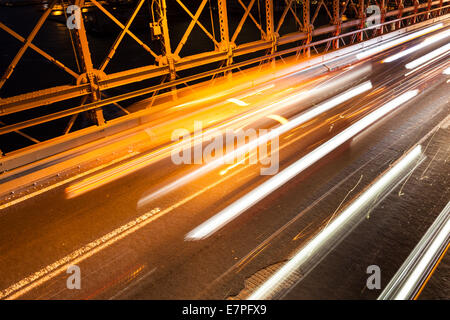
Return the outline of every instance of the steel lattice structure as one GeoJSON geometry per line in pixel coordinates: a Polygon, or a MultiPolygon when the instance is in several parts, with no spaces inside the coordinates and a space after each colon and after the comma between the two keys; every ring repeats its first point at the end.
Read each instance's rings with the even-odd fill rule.
{"type": "MultiPolygon", "coordinates": [[[[91,0],[88,4],[83,0],[52,0],[28,36],[14,31],[14,26],[7,25],[0,21],[0,29],[21,42],[21,47],[9,64],[6,70],[0,70],[0,90],[11,77],[27,50],[33,51],[73,78],[72,83],[62,83],[58,86],[0,99],[0,117],[78,98],[78,104],[65,109],[14,123],[4,124],[0,129],[0,135],[11,133],[21,134],[34,143],[40,142],[20,130],[66,117],[68,123],[64,133],[68,134],[78,114],[88,112],[93,121],[92,125],[103,126],[105,122],[103,110],[112,106],[120,107],[126,117],[130,113],[118,103],[134,98],[157,94],[164,90],[172,90],[172,98],[176,99],[176,88],[190,82],[228,74],[239,68],[269,61],[287,55],[309,56],[314,53],[321,53],[371,38],[375,36],[432,18],[449,14],[450,0],[299,0],[201,0],[189,2],[185,0],[136,0],[126,23],[123,23],[110,12],[103,1],[91,0]],[[80,19],[79,28],[67,29],[76,53],[78,70],[74,70],[46,51],[32,43],[53,10],[58,6],[65,12],[71,4],[80,8],[93,7],[112,23],[121,28],[118,36],[100,64],[94,64],[90,53],[96,42],[88,41],[84,19],[80,19]],[[124,37],[129,37],[140,46],[147,57],[143,66],[117,72],[107,73],[108,66],[114,63],[115,52],[123,46],[124,37]],[[159,40],[158,44],[140,39],[130,28],[145,5],[151,9],[152,14],[148,22],[153,37],[159,40]],[[174,40],[170,22],[170,13],[175,7],[189,16],[187,27],[179,41],[174,40]],[[210,43],[205,43],[203,53],[185,54],[183,49],[187,43],[198,40],[193,35],[195,27],[210,43]],[[117,95],[108,94],[108,90],[151,79],[161,83],[144,88],[117,95]],[[376,28],[368,26],[370,6],[377,6],[380,10],[380,19],[376,28]],[[248,41],[240,39],[249,24],[258,30],[259,39],[248,41]],[[200,16],[211,14],[211,27],[200,22],[200,16]],[[237,24],[230,24],[230,11],[237,24]],[[188,76],[179,74],[187,71],[191,72],[188,76]]],[[[86,16],[82,9],[81,16],[86,16]]]]}

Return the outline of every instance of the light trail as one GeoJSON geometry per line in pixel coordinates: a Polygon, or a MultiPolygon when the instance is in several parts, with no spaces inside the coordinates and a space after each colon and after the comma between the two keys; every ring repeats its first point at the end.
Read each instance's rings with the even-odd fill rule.
{"type": "Polygon", "coordinates": [[[122,157],[116,159],[110,162],[91,169],[56,183],[38,190],[26,195],[12,200],[1,205],[0,206],[0,210],[4,209],[22,202],[49,191],[78,179],[107,167],[116,163],[122,161],[138,154],[138,152],[133,152],[122,157]]]}
{"type": "Polygon", "coordinates": [[[39,286],[65,272],[69,265],[77,265],[87,259],[109,247],[118,241],[138,231],[152,222],[162,217],[173,210],[178,208],[195,198],[219,185],[227,180],[240,173],[243,169],[238,170],[220,179],[198,191],[188,196],[174,204],[164,209],[158,208],[153,209],[133,220],[119,227],[97,239],[72,252],[64,257],[46,266],[32,274],[15,283],[7,288],[0,291],[0,299],[12,300],[22,296],[31,290],[39,286]]]}
{"type": "MultiPolygon", "coordinates": [[[[332,87],[340,86],[347,82],[360,78],[371,72],[372,68],[369,64],[353,70],[345,72],[338,78],[334,79],[333,83],[325,82],[311,90],[294,94],[283,99],[252,111],[245,113],[234,119],[225,123],[204,131],[199,137],[192,136],[189,138],[162,148],[133,160],[89,177],[79,182],[73,184],[65,189],[66,197],[70,199],[76,197],[100,187],[146,167],[169,156],[174,149],[181,149],[189,145],[201,143],[228,127],[235,125],[259,115],[263,116],[265,112],[274,112],[286,108],[295,103],[298,103],[315,94],[320,95],[332,87]]],[[[261,92],[274,87],[274,85],[269,85],[250,93],[250,95],[260,94],[261,92]]]]}
{"type": "Polygon", "coordinates": [[[343,232],[348,224],[372,202],[391,184],[400,177],[413,162],[418,160],[423,151],[420,145],[412,150],[376,181],[329,224],[313,238],[301,249],[282,267],[246,299],[250,300],[267,299],[278,289],[286,279],[324,248],[331,246],[336,241],[336,237],[343,232]]]}
{"type": "MultiPolygon", "coordinates": [[[[338,105],[371,89],[372,85],[370,80],[329,100],[307,111],[292,119],[288,122],[277,127],[266,134],[262,135],[246,144],[243,145],[221,157],[215,159],[196,170],[168,184],[156,191],[140,199],[138,203],[138,207],[145,205],[150,201],[171,191],[193,180],[223,164],[228,163],[267,142],[277,137],[325,112],[330,110],[338,105]]],[[[282,100],[282,104],[293,104],[298,98],[302,97],[303,93],[282,100]]]]}
{"type": "Polygon", "coordinates": [[[264,91],[266,91],[275,87],[275,84],[272,84],[265,86],[262,88],[254,90],[239,97],[237,98],[240,99],[246,98],[248,97],[261,94],[264,91]]]}
{"type": "Polygon", "coordinates": [[[304,170],[344,143],[381,118],[418,94],[419,90],[411,90],[399,96],[352,125],[337,135],[321,145],[276,175],[269,179],[259,186],[217,214],[191,231],[185,236],[185,240],[201,240],[213,234],[238,216],[243,212],[283,185],[304,170]]]}
{"type": "Polygon", "coordinates": [[[435,25],[413,33],[409,35],[390,41],[382,45],[379,45],[373,48],[360,53],[356,55],[357,59],[361,60],[381,52],[405,42],[409,41],[415,38],[426,34],[439,29],[443,27],[443,23],[440,23],[435,25]]]}
{"type": "MultiPolygon", "coordinates": [[[[257,109],[243,114],[232,120],[212,128],[205,131],[198,137],[191,137],[172,144],[145,155],[92,176],[71,185],[65,189],[66,197],[70,199],[76,197],[100,187],[146,167],[169,156],[174,149],[181,149],[192,144],[196,145],[204,140],[209,139],[221,131],[234,125],[238,125],[243,122],[259,115],[263,116],[267,112],[272,113],[300,102],[314,95],[320,95],[333,88],[341,86],[347,82],[355,81],[357,79],[363,77],[372,71],[371,65],[366,65],[359,68],[346,71],[337,78],[332,78],[332,82],[328,81],[320,84],[312,90],[299,92],[291,95],[283,99],[257,109]]],[[[253,91],[247,95],[255,95],[274,87],[276,85],[272,84],[253,91]]],[[[238,98],[243,98],[243,95],[238,98]]]]}
{"type": "Polygon", "coordinates": [[[405,68],[410,69],[414,69],[419,66],[435,58],[436,58],[450,50],[450,43],[446,45],[445,45],[440,48],[433,51],[409,63],[405,65],[405,68]]]}
{"type": "MultiPolygon", "coordinates": [[[[276,104],[272,104],[252,112],[247,113],[229,122],[207,130],[202,133],[200,137],[191,137],[188,139],[184,139],[180,142],[172,144],[133,160],[90,177],[84,180],[67,187],[65,191],[68,199],[73,198],[102,186],[148,166],[158,161],[168,157],[169,157],[173,149],[181,149],[192,144],[196,145],[204,140],[208,139],[227,127],[236,124],[273,108],[276,110],[282,106],[276,104]]],[[[301,94],[306,96],[305,92],[301,94]]]]}
{"type": "Polygon", "coordinates": [[[434,36],[432,36],[426,39],[420,44],[406,50],[404,50],[400,52],[389,57],[382,61],[384,63],[389,63],[399,59],[403,57],[419,50],[437,42],[446,38],[450,36],[450,30],[446,30],[446,31],[440,33],[434,36]]]}
{"type": "MultiPolygon", "coordinates": [[[[429,65],[439,60],[444,56],[449,54],[450,52],[447,53],[441,56],[435,57],[437,58],[432,59],[416,68],[404,74],[405,77],[410,75],[420,70],[422,70],[429,65]]],[[[442,66],[442,63],[441,64],[442,66]]]]}
{"type": "Polygon", "coordinates": [[[378,298],[380,300],[403,300],[415,298],[418,290],[425,282],[426,276],[435,264],[437,258],[449,247],[450,227],[450,201],[445,207],[416,246],[386,287],[378,298]]]}
{"type": "MultiPolygon", "coordinates": [[[[159,149],[149,154],[140,157],[129,162],[110,169],[89,177],[66,188],[65,192],[67,198],[74,198],[139,170],[169,156],[174,149],[181,149],[188,145],[202,143],[202,141],[210,138],[222,130],[257,116],[262,115],[267,112],[275,112],[288,107],[295,103],[299,103],[312,96],[324,94],[328,90],[341,86],[348,82],[354,81],[359,78],[363,77],[372,71],[371,65],[364,65],[359,68],[346,71],[337,78],[333,78],[308,91],[303,91],[289,96],[281,100],[245,113],[234,119],[225,123],[204,131],[199,137],[192,137],[159,149]]],[[[251,92],[249,95],[255,95],[274,87],[274,83],[251,92]]]]}

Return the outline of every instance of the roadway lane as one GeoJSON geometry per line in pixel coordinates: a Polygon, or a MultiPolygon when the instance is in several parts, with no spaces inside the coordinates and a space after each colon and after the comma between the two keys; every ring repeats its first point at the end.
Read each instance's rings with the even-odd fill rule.
{"type": "Polygon", "coordinates": [[[418,299],[425,300],[431,300],[436,299],[447,300],[450,295],[450,286],[447,285],[450,272],[450,255],[446,254],[443,258],[431,277],[429,281],[420,295],[418,299]]]}
{"type": "MultiPolygon", "coordinates": [[[[323,101],[368,81],[372,84],[372,90],[352,98],[283,134],[280,139],[280,171],[343,130],[403,93],[415,89],[421,90],[419,96],[351,143],[345,144],[241,215],[209,238],[198,241],[184,241],[187,233],[271,177],[259,175],[260,165],[220,166],[138,207],[138,202],[150,194],[198,169],[199,165],[177,166],[167,157],[111,182],[68,199],[64,185],[5,209],[0,213],[0,262],[2,298],[151,298],[156,299],[177,298],[225,298],[237,295],[244,287],[244,282],[262,269],[261,279],[265,279],[296,249],[324,226],[351,190],[355,195],[367,186],[394,161],[421,139],[449,114],[448,85],[442,72],[448,65],[448,56],[441,56],[421,71],[405,76],[405,64],[445,45],[446,41],[442,40],[390,63],[380,63],[384,58],[421,43],[422,37],[370,59],[316,80],[312,84],[296,88],[302,83],[295,83],[292,90],[287,84],[277,92],[239,100],[261,109],[301,90],[337,82],[339,78],[350,76],[341,89],[334,89],[278,109],[276,115],[291,120],[306,110],[311,110],[323,101]],[[82,276],[82,290],[66,290],[67,263],[80,265],[82,276]],[[290,221],[289,228],[282,228],[290,221]]],[[[280,124],[266,113],[236,122],[232,127],[272,128],[280,124]]],[[[408,251],[403,246],[397,246],[383,253],[399,258],[387,268],[393,274],[401,257],[396,250],[408,251]]],[[[442,199],[449,198],[447,179],[434,184],[444,191],[435,202],[438,211],[442,199]]],[[[353,284],[341,288],[343,297],[361,294],[355,279],[353,284]]],[[[360,232],[351,243],[367,241],[378,229],[370,224],[371,233],[360,232]]],[[[331,271],[318,268],[313,282],[331,271]]],[[[316,290],[318,297],[334,297],[326,290],[316,290]]],[[[449,168],[435,161],[437,173],[449,168]]],[[[304,297],[303,293],[290,290],[291,298],[304,297]]],[[[352,244],[338,252],[352,253],[352,244]]],[[[431,224],[432,214],[421,225],[431,224]]],[[[339,260],[332,260],[339,267],[345,265],[339,260]]],[[[414,248],[416,236],[408,239],[414,248]]],[[[354,266],[359,259],[345,261],[354,266]]],[[[392,213],[401,210],[393,206],[392,213]]],[[[245,292],[237,297],[244,298],[245,292]]]]}

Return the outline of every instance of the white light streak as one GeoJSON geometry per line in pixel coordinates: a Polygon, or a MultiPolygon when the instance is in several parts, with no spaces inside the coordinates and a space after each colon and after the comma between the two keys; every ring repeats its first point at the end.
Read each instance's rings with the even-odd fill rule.
{"type": "Polygon", "coordinates": [[[281,268],[264,283],[253,293],[248,298],[248,300],[264,299],[270,296],[279,287],[281,283],[303,264],[322,248],[332,244],[330,243],[335,241],[335,237],[366,205],[372,201],[407,168],[411,165],[413,161],[417,160],[421,154],[421,145],[416,147],[394,166],[352,203],[338,216],[301,249],[281,268]]]}
{"type": "Polygon", "coordinates": [[[408,278],[406,282],[400,291],[395,297],[395,300],[404,300],[408,298],[410,294],[413,290],[420,278],[426,271],[426,269],[438,251],[442,244],[446,239],[450,233],[450,220],[448,220],[438,235],[431,244],[412,273],[408,278]]]}
{"type": "Polygon", "coordinates": [[[360,53],[356,55],[357,59],[361,60],[378,53],[398,45],[404,42],[411,40],[416,37],[418,37],[430,32],[434,31],[443,27],[443,23],[440,23],[433,26],[424,29],[413,33],[409,35],[393,40],[386,43],[360,53]]]}
{"type": "Polygon", "coordinates": [[[445,45],[440,48],[433,51],[409,63],[404,66],[408,69],[413,69],[445,53],[446,53],[446,51],[450,50],[450,43],[446,45],[445,45]]]}
{"type": "MultiPolygon", "coordinates": [[[[221,157],[213,160],[200,168],[165,186],[151,194],[140,199],[138,203],[138,207],[141,207],[153,199],[166,193],[186,183],[219,166],[229,162],[278,136],[308,121],[321,114],[346,101],[358,95],[371,89],[372,85],[370,81],[368,81],[331,99],[330,99],[316,107],[309,110],[301,114],[285,124],[281,125],[270,131],[266,134],[262,135],[246,144],[241,146],[221,157]]],[[[303,92],[282,100],[285,104],[291,104],[298,99],[303,96],[303,92]]]]}
{"type": "Polygon", "coordinates": [[[420,294],[420,290],[426,282],[428,276],[439,262],[438,258],[446,252],[448,245],[448,238],[450,234],[450,201],[447,204],[419,242],[399,269],[378,298],[378,300],[398,300],[415,299],[420,294]]]}
{"type": "Polygon", "coordinates": [[[444,75],[450,75],[450,67],[446,68],[443,72],[444,75]]]}
{"type": "Polygon", "coordinates": [[[443,39],[450,36],[450,30],[447,30],[434,36],[430,37],[426,39],[420,44],[403,51],[400,52],[391,56],[384,60],[383,59],[383,63],[389,63],[401,58],[414,52],[426,47],[443,39]]]}
{"type": "Polygon", "coordinates": [[[376,121],[396,108],[405,102],[413,98],[418,94],[418,90],[413,90],[405,93],[394,99],[362,119],[352,125],[334,137],[321,145],[300,159],[247,194],[224,209],[220,212],[191,231],[185,236],[185,240],[198,240],[203,239],[211,235],[238,216],[243,212],[261,200],[307,168],[313,164],[376,121]]]}

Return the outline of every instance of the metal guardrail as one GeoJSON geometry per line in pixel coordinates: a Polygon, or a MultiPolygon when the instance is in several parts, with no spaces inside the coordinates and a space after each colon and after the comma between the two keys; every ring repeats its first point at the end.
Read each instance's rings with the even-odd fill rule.
{"type": "MultiPolygon", "coordinates": [[[[12,152],[0,159],[0,169],[4,172],[0,175],[0,179],[9,179],[14,176],[20,175],[36,167],[41,166],[49,162],[53,163],[59,159],[66,159],[76,150],[80,151],[95,148],[115,140],[132,135],[137,134],[150,126],[149,121],[151,121],[153,109],[148,108],[114,120],[105,124],[104,126],[93,126],[80,130],[12,152]]],[[[363,42],[353,44],[340,49],[299,61],[296,66],[297,72],[301,70],[306,70],[311,67],[317,67],[326,64],[330,61],[354,54],[364,48],[371,47],[397,37],[405,33],[423,28],[441,21],[447,20],[447,16],[440,16],[394,31],[390,32],[363,42]]],[[[264,77],[260,77],[250,83],[249,86],[255,86],[263,83],[268,80],[264,77]]],[[[270,77],[283,76],[286,71],[274,69],[275,73],[271,73],[270,77]]],[[[267,66],[270,70],[271,64],[267,66]]],[[[284,64],[281,60],[278,63],[284,64]]],[[[190,91],[187,87],[185,90],[190,91]]],[[[166,95],[170,95],[169,91],[166,95]]]]}
{"type": "MultiPolygon", "coordinates": [[[[66,110],[15,124],[6,126],[0,128],[0,135],[16,131],[21,129],[77,114],[81,112],[92,110],[129,99],[143,96],[161,90],[171,88],[184,83],[202,79],[222,73],[249,66],[258,63],[279,57],[320,45],[328,42],[355,35],[363,31],[371,31],[375,27],[371,27],[353,31],[329,38],[311,43],[299,46],[245,61],[240,63],[235,63],[228,66],[201,73],[191,76],[189,76],[151,87],[127,93],[113,97],[90,103],[66,110]]],[[[399,22],[407,18],[405,17],[380,24],[380,28],[393,23],[399,22]]],[[[443,9],[450,8],[450,5],[444,7],[443,9]]],[[[418,13],[417,16],[423,15],[423,13],[418,13]]]]}

